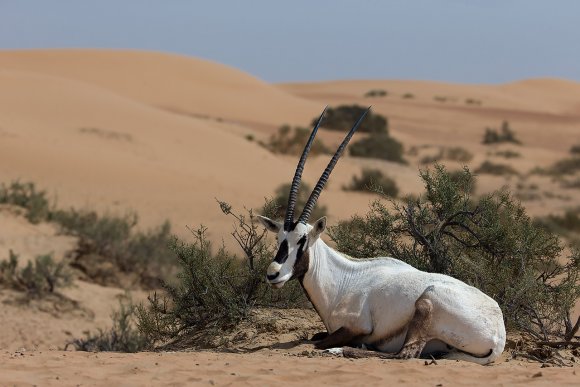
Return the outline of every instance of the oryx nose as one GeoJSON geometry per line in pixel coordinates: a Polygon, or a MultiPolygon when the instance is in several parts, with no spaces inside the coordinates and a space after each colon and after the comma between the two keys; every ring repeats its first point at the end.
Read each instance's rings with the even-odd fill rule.
{"type": "Polygon", "coordinates": [[[271,281],[275,279],[279,276],[280,272],[276,272],[275,274],[271,275],[272,274],[267,274],[267,280],[271,281]]]}

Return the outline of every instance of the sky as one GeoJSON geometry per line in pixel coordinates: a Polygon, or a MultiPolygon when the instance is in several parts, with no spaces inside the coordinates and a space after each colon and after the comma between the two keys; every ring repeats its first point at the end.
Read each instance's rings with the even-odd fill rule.
{"type": "Polygon", "coordinates": [[[266,0],[227,1],[145,0],[0,0],[0,49],[61,48],[128,48],[169,52],[204,58],[235,67],[270,82],[287,82],[344,79],[416,79],[466,83],[500,83],[529,78],[552,77],[580,81],[580,0],[396,0],[298,0],[288,1],[266,0]]]}

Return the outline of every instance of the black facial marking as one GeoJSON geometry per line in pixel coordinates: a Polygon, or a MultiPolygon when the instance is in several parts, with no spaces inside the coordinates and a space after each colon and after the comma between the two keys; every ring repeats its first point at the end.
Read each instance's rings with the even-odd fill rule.
{"type": "Polygon", "coordinates": [[[281,244],[275,257],[274,261],[282,265],[287,259],[288,257],[289,252],[288,243],[286,239],[281,243],[281,244]]]}
{"type": "Polygon", "coordinates": [[[301,282],[309,267],[309,254],[307,246],[307,237],[305,234],[298,242],[298,248],[296,260],[294,264],[293,273],[292,278],[298,278],[301,282]]]}
{"type": "Polygon", "coordinates": [[[280,273],[280,272],[275,273],[277,274],[271,275],[267,274],[267,279],[271,281],[278,277],[280,273]]]}

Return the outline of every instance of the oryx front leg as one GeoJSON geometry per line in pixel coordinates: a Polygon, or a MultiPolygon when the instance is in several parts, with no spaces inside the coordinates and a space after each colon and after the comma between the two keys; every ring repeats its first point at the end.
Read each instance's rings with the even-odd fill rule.
{"type": "Polygon", "coordinates": [[[431,326],[433,314],[433,304],[424,294],[416,301],[414,314],[409,324],[404,344],[402,348],[394,357],[404,359],[418,358],[423,350],[427,342],[430,338],[428,335],[431,326]]]}
{"type": "Polygon", "coordinates": [[[366,334],[361,334],[350,329],[345,327],[342,327],[330,334],[315,344],[315,348],[320,349],[325,349],[346,346],[352,344],[365,335],[366,334]]]}

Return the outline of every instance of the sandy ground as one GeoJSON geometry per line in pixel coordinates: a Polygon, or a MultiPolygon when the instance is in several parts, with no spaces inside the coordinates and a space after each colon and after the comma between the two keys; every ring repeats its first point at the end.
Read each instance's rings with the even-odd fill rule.
{"type": "MultiPolygon", "coordinates": [[[[341,188],[365,167],[377,168],[395,179],[403,195],[422,191],[418,175],[419,159],[445,146],[461,146],[474,155],[469,164],[473,170],[485,160],[508,162],[522,174],[518,177],[479,176],[476,193],[485,193],[508,184],[515,192],[535,184],[538,198],[523,202],[531,215],[557,213],[580,205],[580,190],[563,189],[557,181],[527,173],[568,156],[570,146],[580,142],[580,83],[551,79],[528,80],[501,85],[463,85],[409,81],[351,81],[271,85],[233,68],[198,59],[150,52],[102,50],[46,50],[42,51],[0,51],[0,183],[16,179],[35,182],[63,207],[72,206],[121,213],[137,211],[143,228],[154,227],[169,218],[177,235],[188,236],[187,226],[207,225],[213,241],[233,248],[230,219],[221,214],[214,198],[228,201],[240,210],[244,205],[255,209],[280,185],[289,181],[294,172],[296,157],[273,155],[256,142],[267,139],[282,124],[309,126],[325,105],[350,104],[373,105],[373,110],[389,117],[391,132],[409,148],[416,146],[418,152],[406,155],[407,165],[345,157],[339,164],[319,202],[329,208],[330,223],[365,212],[374,195],[346,192],[341,188]],[[491,147],[480,144],[485,126],[496,127],[507,118],[524,145],[491,147]],[[508,161],[493,155],[497,150],[516,150],[522,156],[508,161]],[[364,98],[369,89],[386,89],[389,95],[382,98],[364,98]]],[[[125,290],[76,281],[73,287],[61,291],[62,298],[29,302],[13,291],[0,290],[0,385],[154,385],[211,384],[259,385],[290,384],[369,385],[403,383],[414,385],[579,385],[578,368],[540,368],[540,364],[511,361],[485,367],[469,364],[443,361],[427,366],[421,361],[349,360],[318,355],[308,344],[288,345],[301,336],[295,327],[283,325],[259,351],[242,354],[204,352],[119,354],[62,352],[67,341],[111,324],[109,316],[125,290]]],[[[0,207],[0,260],[12,249],[25,262],[41,254],[51,253],[59,260],[77,243],[49,224],[32,225],[12,208],[0,207]]],[[[328,157],[310,157],[303,180],[313,185],[326,165],[328,157]]],[[[330,145],[338,143],[343,134],[321,129],[320,138],[330,145]]],[[[309,318],[311,331],[319,323],[314,315],[309,318]]],[[[144,299],[145,292],[133,292],[136,300],[144,299]]],[[[458,162],[446,162],[449,168],[461,168],[458,162]]]]}
{"type": "Polygon", "coordinates": [[[246,386],[313,385],[378,386],[401,384],[412,386],[501,386],[519,385],[542,386],[577,386],[580,381],[579,368],[543,368],[538,364],[532,364],[513,362],[482,366],[467,363],[441,360],[437,364],[425,365],[425,360],[387,361],[372,359],[353,360],[341,358],[294,356],[264,350],[250,355],[206,352],[117,354],[113,353],[88,353],[52,351],[32,352],[13,352],[0,354],[0,384],[13,386],[60,386],[64,385],[99,386],[108,385],[141,386],[168,385],[174,386],[193,385],[246,386]]]}

